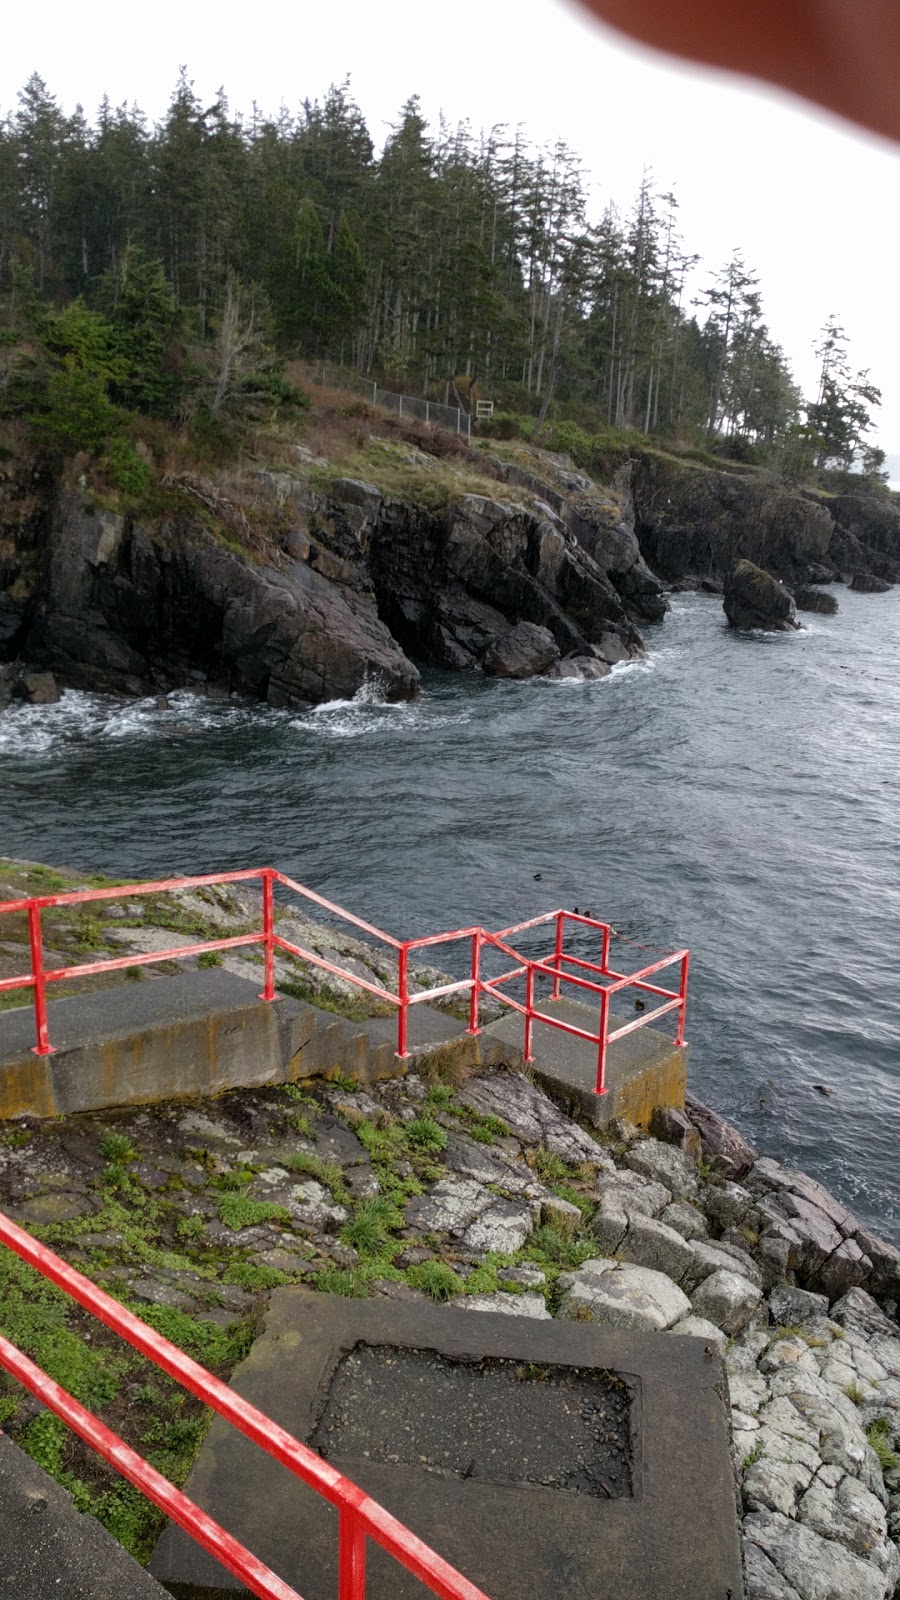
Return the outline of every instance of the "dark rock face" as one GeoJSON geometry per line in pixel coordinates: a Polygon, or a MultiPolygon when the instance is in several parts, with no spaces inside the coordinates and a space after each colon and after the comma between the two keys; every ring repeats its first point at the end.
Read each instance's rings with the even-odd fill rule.
{"type": "Polygon", "coordinates": [[[305,563],[285,561],[283,570],[267,567],[224,545],[199,521],[149,530],[112,513],[96,511],[86,495],[62,493],[49,537],[47,586],[23,645],[23,654],[53,668],[69,685],[138,694],[156,686],[207,679],[278,705],[297,705],[355,693],[369,675],[377,675],[388,698],[408,698],[417,692],[418,675],[381,622],[372,596],[336,586],[305,563]]]}
{"type": "Polygon", "coordinates": [[[630,488],[630,467],[620,473],[613,486],[601,487],[575,468],[569,458],[534,449],[534,471],[498,461],[493,464],[504,480],[529,489],[543,500],[546,511],[572,537],[606,575],[622,601],[627,616],[640,621],[661,622],[668,608],[662,585],[644,560],[634,527],[634,511],[630,488]]]}
{"type": "Polygon", "coordinates": [[[483,658],[483,667],[486,673],[496,676],[514,678],[527,678],[543,672],[559,659],[559,649],[550,631],[533,623],[521,622],[507,632],[490,647],[483,658]]]}
{"type": "Polygon", "coordinates": [[[747,560],[739,561],[726,579],[724,593],[724,609],[730,625],[739,629],[764,629],[768,631],[789,631],[797,627],[794,602],[789,592],[766,572],[747,560]]]}
{"type": "MultiPolygon", "coordinates": [[[[547,633],[553,646],[518,654],[514,672],[541,671],[566,657],[561,676],[600,677],[614,663],[644,652],[633,616],[663,614],[661,586],[644,564],[620,498],[606,497],[560,458],[552,458],[530,506],[464,493],[439,512],[383,495],[376,486],[357,479],[334,479],[325,494],[287,471],[246,473],[241,486],[272,531],[261,555],[214,531],[189,509],[155,527],[95,506],[86,494],[45,486],[33,493],[24,476],[0,500],[0,658],[54,673],[62,685],[139,695],[186,683],[242,692],[285,707],[352,695],[371,677],[391,700],[415,695],[420,677],[409,656],[456,669],[480,669],[493,649],[488,670],[504,670],[500,642],[521,624],[547,633]],[[574,520],[601,559],[596,560],[569,525],[574,520]]],[[[26,691],[4,679],[4,695],[26,691]]]]}
{"type": "Polygon", "coordinates": [[[648,451],[636,459],[631,473],[636,530],[642,554],[652,570],[671,582],[692,576],[724,578],[739,560],[746,559],[789,580],[806,577],[811,565],[827,563],[834,525],[827,509],[818,500],[764,479],[761,475],[719,471],[685,462],[681,463],[648,451]]]}
{"type": "Polygon", "coordinates": [[[599,657],[609,663],[644,653],[641,637],[628,616],[621,597],[603,568],[554,520],[514,504],[467,493],[451,503],[446,512],[429,517],[406,506],[387,503],[372,534],[367,554],[380,613],[405,650],[413,657],[456,669],[476,669],[484,663],[488,651],[518,623],[529,623],[550,633],[559,655],[599,657]]]}
{"type": "Polygon", "coordinates": [[[793,592],[793,596],[796,608],[802,611],[831,615],[836,613],[838,609],[838,603],[835,597],[827,592],[805,587],[796,587],[793,592]]]}

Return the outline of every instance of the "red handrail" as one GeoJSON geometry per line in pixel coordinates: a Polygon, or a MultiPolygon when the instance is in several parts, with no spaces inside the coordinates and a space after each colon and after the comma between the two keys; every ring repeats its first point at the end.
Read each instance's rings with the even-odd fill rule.
{"type": "MultiPolygon", "coordinates": [[[[0,1241],[100,1321],[235,1427],[340,1511],[338,1600],[365,1600],[365,1540],[370,1537],[442,1600],[488,1600],[486,1595],[350,1480],[42,1244],[0,1212],[0,1241]]],[[[0,1338],[0,1364],[25,1386],[263,1600],[301,1600],[297,1593],[281,1580],[5,1339],[0,1338]]]]}
{"type": "Polygon", "coordinates": [[[20,899],[0,904],[0,913],[27,912],[31,955],[30,972],[0,980],[0,991],[32,988],[37,1055],[52,1054],[45,994],[49,983],[257,944],[264,948],[265,974],[261,1000],[276,1000],[274,951],[284,951],[398,1008],[397,1056],[407,1060],[409,1007],[454,993],[469,994],[469,1034],[479,1034],[479,997],[487,992],[524,1016],[524,1052],[526,1061],[532,1061],[533,1024],[538,1021],[598,1045],[597,1094],[604,1093],[608,1045],[674,1010],[678,1013],[675,1046],[684,1045],[689,951],[675,951],[629,975],[610,966],[611,925],[577,912],[561,910],[545,913],[494,933],[476,926],[401,941],[273,868],[265,867],[20,899]],[[40,914],[44,908],[256,880],[262,888],[262,926],[258,932],[184,944],[166,950],[108,958],[74,966],[45,968],[40,914]],[[397,992],[372,982],[279,935],[275,929],[274,887],[277,883],[390,947],[397,959],[397,992]],[[409,990],[409,959],[412,952],[461,940],[471,942],[470,976],[411,994],[409,990]],[[598,995],[598,1032],[592,1032],[535,1008],[535,986],[539,978],[551,979],[551,1000],[560,1000],[563,983],[598,995]],[[610,997],[629,987],[659,996],[667,1003],[609,1032],[610,997]],[[525,957],[507,941],[516,935],[554,923],[553,953],[544,958],[525,957]],[[590,961],[565,951],[565,931],[569,923],[601,934],[601,962],[590,961]],[[489,979],[482,975],[483,950],[488,945],[505,952],[517,964],[511,971],[489,979]],[[680,986],[677,991],[646,981],[674,963],[681,963],[680,986]],[[501,991],[501,984],[524,976],[526,991],[524,1006],[501,991]],[[577,968],[602,982],[579,976],[568,969],[577,968]]]}

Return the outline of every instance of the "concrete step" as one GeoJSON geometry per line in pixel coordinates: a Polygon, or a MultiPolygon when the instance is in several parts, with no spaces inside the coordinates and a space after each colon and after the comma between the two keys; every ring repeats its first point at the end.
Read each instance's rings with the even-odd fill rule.
{"type": "MultiPolygon", "coordinates": [[[[578,1111],[596,1126],[602,1126],[620,1115],[645,1128],[657,1106],[683,1106],[687,1082],[688,1048],[674,1045],[675,1013],[670,1013],[663,1025],[671,1024],[671,1034],[645,1026],[608,1047],[606,1067],[607,1093],[597,1096],[598,1046],[546,1023],[534,1024],[532,1045],[534,1057],[531,1070],[536,1080],[552,1097],[578,1111]]],[[[569,1024],[594,1033],[598,1030],[598,1007],[566,999],[539,1002],[541,1010],[569,1024]]],[[[510,1011],[485,1030],[502,1047],[523,1052],[524,1020],[518,1012],[510,1011]]],[[[610,1030],[635,1019],[631,1016],[610,1014],[610,1030]]]]}
{"type": "Polygon", "coordinates": [[[169,1594],[111,1536],[93,1517],[76,1512],[70,1496],[5,1436],[0,1433],[0,1597],[4,1600],[103,1600],[172,1600],[169,1594]]]}

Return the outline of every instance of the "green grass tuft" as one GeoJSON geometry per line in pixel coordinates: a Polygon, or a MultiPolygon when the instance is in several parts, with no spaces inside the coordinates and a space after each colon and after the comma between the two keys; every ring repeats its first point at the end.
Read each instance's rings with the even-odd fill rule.
{"type": "Polygon", "coordinates": [[[446,1264],[437,1260],[430,1260],[408,1269],[406,1276],[411,1287],[419,1289],[438,1301],[446,1301],[467,1288],[465,1281],[446,1264]]]}
{"type": "Polygon", "coordinates": [[[416,1149],[429,1152],[439,1152],[447,1147],[447,1132],[430,1117],[419,1117],[405,1124],[405,1133],[407,1141],[416,1149]]]}

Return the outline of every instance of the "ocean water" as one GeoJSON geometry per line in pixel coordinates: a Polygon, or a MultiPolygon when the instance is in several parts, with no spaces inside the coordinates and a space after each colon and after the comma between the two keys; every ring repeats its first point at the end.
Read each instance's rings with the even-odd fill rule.
{"type": "Polygon", "coordinates": [[[427,673],[422,698],[412,705],[385,706],[374,685],[355,698],[299,714],[176,694],[167,709],[69,692],[56,707],[12,709],[0,717],[0,852],[124,876],[159,876],[271,863],[401,937],[477,923],[496,928],[559,906],[586,908],[638,943],[692,949],[688,1028],[692,1090],[738,1124],[763,1151],[813,1172],[884,1233],[900,1239],[900,832],[896,792],[900,770],[900,591],[869,597],[840,589],[837,617],[808,616],[802,632],[777,636],[732,634],[714,597],[680,595],[664,625],[648,631],[650,657],[595,683],[510,682],[427,673]]]}

